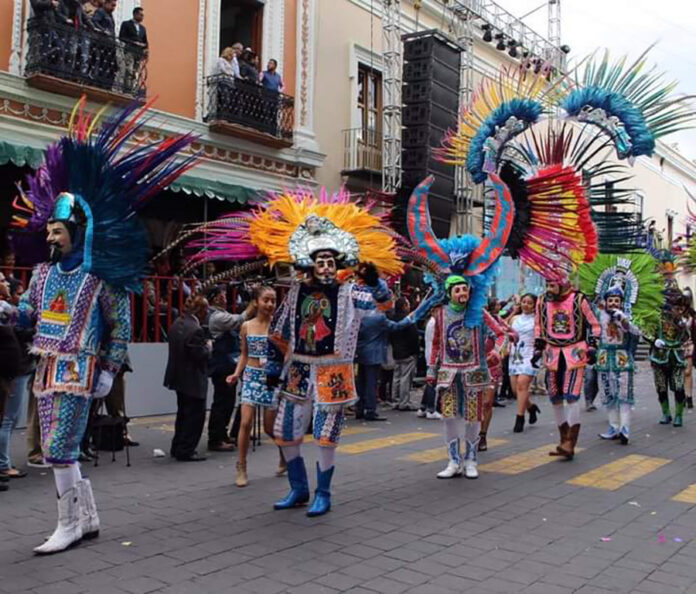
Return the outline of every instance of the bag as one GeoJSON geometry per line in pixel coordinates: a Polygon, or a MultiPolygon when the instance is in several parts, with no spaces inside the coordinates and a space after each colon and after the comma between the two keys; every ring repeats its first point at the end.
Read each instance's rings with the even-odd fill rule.
{"type": "Polygon", "coordinates": [[[122,451],[125,447],[125,438],[127,430],[127,419],[123,417],[114,417],[107,415],[96,414],[94,418],[92,428],[92,438],[95,449],[103,451],[112,451],[110,452],[122,451]]]}

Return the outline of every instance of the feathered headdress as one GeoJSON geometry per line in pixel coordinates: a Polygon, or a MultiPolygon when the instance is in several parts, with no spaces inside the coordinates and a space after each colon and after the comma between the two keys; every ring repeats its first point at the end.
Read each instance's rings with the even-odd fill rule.
{"type": "Polygon", "coordinates": [[[611,254],[600,254],[593,263],[582,265],[579,270],[580,282],[580,290],[587,295],[595,294],[603,297],[615,288],[620,288],[623,293],[623,306],[625,313],[631,316],[634,322],[643,332],[652,335],[660,319],[660,313],[665,301],[663,280],[657,268],[657,261],[650,254],[630,253],[621,255],[611,254]]]}
{"type": "Polygon", "coordinates": [[[139,142],[134,138],[146,122],[151,102],[143,106],[133,104],[98,125],[106,107],[102,108],[95,117],[85,112],[86,100],[83,96],[71,113],[68,134],[47,148],[46,161],[35,173],[27,178],[27,189],[16,198],[13,225],[17,229],[38,230],[43,228],[56,209],[77,208],[85,224],[83,269],[110,284],[133,291],[140,291],[149,249],[147,233],[136,213],[151,198],[195,164],[196,155],[177,160],[177,155],[194,140],[190,134],[178,135],[159,142],[139,142]],[[129,141],[135,145],[126,151],[125,146],[129,141]]]}
{"type": "Polygon", "coordinates": [[[214,222],[198,226],[182,235],[178,242],[189,240],[186,245],[189,252],[188,267],[210,261],[232,261],[266,259],[271,266],[283,263],[303,268],[312,267],[311,255],[317,251],[328,250],[335,252],[342,265],[349,267],[362,263],[372,263],[382,272],[388,275],[400,274],[404,267],[398,256],[396,242],[382,217],[371,213],[370,208],[361,206],[351,201],[350,194],[343,189],[334,194],[322,189],[317,197],[309,190],[288,191],[270,195],[267,201],[260,202],[254,210],[231,217],[224,217],[214,222]]]}

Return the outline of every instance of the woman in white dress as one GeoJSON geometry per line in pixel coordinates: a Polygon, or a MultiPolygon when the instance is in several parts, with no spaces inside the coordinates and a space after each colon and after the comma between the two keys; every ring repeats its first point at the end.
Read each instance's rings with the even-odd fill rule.
{"type": "Polygon", "coordinates": [[[517,414],[513,431],[517,433],[524,431],[525,412],[529,412],[529,424],[535,424],[540,411],[536,404],[530,404],[530,386],[537,370],[533,367],[531,362],[534,352],[534,331],[536,296],[530,293],[522,295],[520,302],[521,313],[513,317],[509,323],[511,327],[519,337],[516,343],[512,347],[509,357],[509,371],[511,387],[517,401],[517,414]]]}

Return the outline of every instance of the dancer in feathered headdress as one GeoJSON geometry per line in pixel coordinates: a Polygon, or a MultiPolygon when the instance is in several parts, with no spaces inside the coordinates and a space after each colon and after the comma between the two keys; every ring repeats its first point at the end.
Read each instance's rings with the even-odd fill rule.
{"type": "Polygon", "coordinates": [[[495,348],[499,351],[512,334],[484,309],[489,288],[494,280],[497,268],[496,262],[506,242],[509,229],[503,223],[505,210],[512,207],[509,193],[504,192],[502,183],[496,186],[501,193],[496,212],[494,228],[482,239],[469,235],[440,240],[433,234],[427,203],[427,194],[433,178],[429,177],[415,189],[410,199],[408,209],[408,228],[411,241],[432,272],[444,280],[446,303],[433,313],[435,323],[428,364],[427,381],[435,388],[444,420],[445,439],[449,460],[446,468],[436,476],[445,480],[462,474],[471,479],[478,478],[477,459],[481,425],[484,415],[484,390],[490,385],[491,380],[486,360],[485,339],[489,331],[495,335],[495,348]],[[464,436],[466,448],[463,458],[460,449],[460,438],[464,436]],[[459,426],[463,419],[464,427],[459,426]]]}
{"type": "Polygon", "coordinates": [[[175,156],[193,140],[187,135],[123,150],[142,126],[147,107],[131,106],[107,121],[97,130],[99,118],[86,114],[84,97],[73,110],[68,134],[47,149],[46,163],[27,180],[28,190],[16,200],[15,227],[29,229],[47,229],[51,261],[37,266],[19,307],[19,323],[36,328],[33,350],[39,357],[33,388],[41,422],[42,451],[47,462],[52,463],[58,494],[58,527],[47,541],[34,549],[37,554],[60,552],[81,539],[98,536],[99,520],[89,480],[82,478],[77,460],[89,413],[92,398],[105,398],[125,358],[131,333],[129,292],[140,288],[147,258],[149,239],[136,211],[152,196],[194,164],[194,157],[176,161],[175,156]]]}
{"type": "Polygon", "coordinates": [[[591,264],[584,265],[580,268],[581,290],[587,295],[596,294],[604,305],[598,313],[601,329],[595,365],[603,392],[603,403],[607,410],[610,428],[599,436],[603,439],[612,440],[619,439],[624,446],[629,442],[631,408],[634,404],[633,380],[635,351],[642,332],[653,337],[660,321],[660,312],[664,303],[663,284],[654,258],[648,254],[635,253],[620,255],[601,255],[591,264]]]}
{"type": "MultiPolygon", "coordinates": [[[[318,198],[308,191],[278,193],[250,214],[235,218],[234,227],[228,219],[196,229],[193,233],[205,232],[205,237],[194,239],[188,246],[197,250],[191,257],[192,264],[214,260],[235,260],[240,253],[247,259],[263,258],[271,265],[290,264],[299,274],[273,318],[269,335],[270,349],[265,369],[266,382],[277,390],[279,401],[274,430],[276,441],[282,448],[287,462],[290,492],[274,505],[275,509],[288,509],[309,502],[309,487],[305,465],[300,448],[314,409],[314,436],[320,452],[317,468],[317,490],[306,515],[318,516],[330,511],[335,452],[345,420],[344,408],[356,400],[354,357],[361,319],[390,302],[390,291],[378,272],[393,276],[403,271],[396,243],[381,219],[350,200],[348,193],[330,194],[322,190],[318,198]],[[346,275],[351,267],[357,269],[357,282],[346,275]],[[340,280],[339,269],[346,271],[340,280]]],[[[417,311],[392,327],[399,328],[412,324],[431,306],[427,299],[417,311]]],[[[382,420],[367,402],[364,416],[366,420],[382,420]]]]}

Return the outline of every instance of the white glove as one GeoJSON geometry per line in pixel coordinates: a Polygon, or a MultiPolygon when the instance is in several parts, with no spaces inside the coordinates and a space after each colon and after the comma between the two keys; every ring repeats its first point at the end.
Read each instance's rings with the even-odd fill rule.
{"type": "Polygon", "coordinates": [[[613,310],[611,313],[613,319],[620,322],[624,320],[626,316],[623,311],[617,310],[613,310]]]}
{"type": "Polygon", "coordinates": [[[656,339],[654,343],[654,346],[659,349],[662,349],[666,347],[666,346],[665,342],[661,339],[656,339]]]}
{"type": "Polygon", "coordinates": [[[103,369],[99,374],[97,383],[93,391],[93,397],[98,399],[106,397],[110,392],[113,384],[114,378],[113,374],[103,369]]]}

